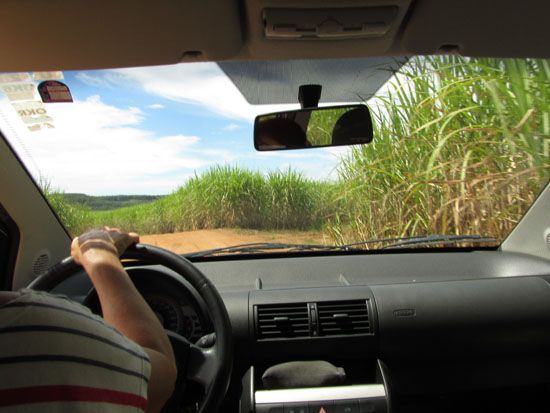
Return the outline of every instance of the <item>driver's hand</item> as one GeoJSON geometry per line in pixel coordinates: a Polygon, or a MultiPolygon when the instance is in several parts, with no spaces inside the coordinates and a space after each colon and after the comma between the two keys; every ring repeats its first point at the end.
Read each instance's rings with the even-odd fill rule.
{"type": "Polygon", "coordinates": [[[76,238],[73,239],[71,246],[71,255],[76,263],[83,265],[91,256],[95,259],[103,257],[120,257],[129,246],[139,242],[139,234],[132,232],[126,233],[117,228],[106,227],[103,229],[89,231],[76,238]]]}

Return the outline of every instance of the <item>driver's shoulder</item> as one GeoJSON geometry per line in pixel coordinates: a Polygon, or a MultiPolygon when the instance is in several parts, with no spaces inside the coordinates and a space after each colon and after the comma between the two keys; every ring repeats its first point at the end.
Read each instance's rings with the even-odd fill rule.
{"type": "Polygon", "coordinates": [[[9,325],[14,326],[32,325],[38,328],[53,330],[73,335],[87,336],[101,342],[109,342],[119,347],[127,349],[143,358],[147,357],[145,353],[141,347],[126,337],[97,314],[92,313],[90,309],[64,295],[53,294],[48,292],[22,289],[17,297],[4,304],[0,309],[0,325],[5,327],[9,325]]]}
{"type": "Polygon", "coordinates": [[[0,320],[2,315],[11,312],[15,312],[22,316],[35,316],[41,318],[47,318],[58,319],[63,316],[69,316],[98,321],[99,317],[95,316],[88,308],[70,299],[66,296],[47,292],[28,289],[20,289],[12,295],[12,299],[3,303],[0,308],[0,320]]]}
{"type": "Polygon", "coordinates": [[[9,382],[0,378],[0,392],[13,392],[15,388],[24,388],[36,386],[53,386],[74,389],[77,401],[82,389],[89,395],[89,389],[103,389],[101,394],[106,394],[113,390],[128,396],[139,410],[144,410],[147,402],[147,386],[150,376],[150,364],[148,355],[141,347],[124,336],[98,316],[92,313],[85,307],[64,297],[38,291],[22,290],[19,296],[0,307],[0,356],[4,361],[0,366],[0,377],[13,377],[9,382]],[[33,370],[32,376],[26,373],[33,370]]]}

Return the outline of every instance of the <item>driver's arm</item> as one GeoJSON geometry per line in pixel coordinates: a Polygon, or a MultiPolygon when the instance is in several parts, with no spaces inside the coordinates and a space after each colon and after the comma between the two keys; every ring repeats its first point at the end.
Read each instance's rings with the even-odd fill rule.
{"type": "Polygon", "coordinates": [[[126,234],[116,229],[108,229],[91,231],[73,240],[71,251],[73,258],[84,267],[94,285],[99,297],[104,319],[127,337],[141,346],[149,356],[151,365],[151,375],[148,388],[148,411],[156,413],[160,410],[172,393],[177,373],[174,355],[168,338],[162,326],[150,308],[134,286],[119,259],[120,254],[129,246],[139,241],[138,235],[134,233],[126,234]]]}

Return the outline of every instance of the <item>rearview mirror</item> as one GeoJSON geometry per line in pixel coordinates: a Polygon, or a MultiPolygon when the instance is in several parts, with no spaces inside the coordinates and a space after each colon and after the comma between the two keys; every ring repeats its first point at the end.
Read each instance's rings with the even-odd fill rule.
{"type": "Polygon", "coordinates": [[[256,117],[254,127],[254,146],[259,151],[266,151],[323,147],[362,144],[370,143],[373,138],[373,131],[372,122],[369,110],[366,105],[350,105],[344,106],[312,108],[260,115],[256,117]]]}

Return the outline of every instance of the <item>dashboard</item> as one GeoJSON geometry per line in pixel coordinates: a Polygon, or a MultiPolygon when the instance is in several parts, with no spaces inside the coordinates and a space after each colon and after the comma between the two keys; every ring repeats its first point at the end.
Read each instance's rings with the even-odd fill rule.
{"type": "MultiPolygon", "coordinates": [[[[526,399],[543,402],[550,387],[550,261],[522,254],[486,250],[465,252],[432,252],[290,257],[204,260],[194,264],[217,286],[230,316],[235,346],[233,377],[223,410],[246,413],[266,411],[286,412],[284,397],[298,401],[295,390],[277,392],[267,388],[261,376],[271,367],[286,362],[323,360],[345,370],[346,378],[334,395],[364,389],[367,394],[380,390],[387,402],[380,407],[369,405],[372,412],[461,411],[522,411],[526,399]],[[280,403],[273,403],[273,396],[281,393],[280,403]]],[[[193,340],[212,331],[208,312],[197,296],[169,270],[158,265],[128,268],[130,275],[165,327],[193,340]]],[[[60,292],[83,301],[91,286],[83,273],[59,286],[60,292]]],[[[361,399],[355,395],[343,412],[359,412],[361,399]]],[[[332,394],[326,389],[316,390],[318,394],[332,394]]],[[[306,413],[308,404],[304,401],[299,406],[306,413]]],[[[529,411],[548,411],[534,407],[529,411]]],[[[337,411],[323,406],[325,412],[337,411]]],[[[315,393],[312,388],[307,397],[315,393]]]]}

